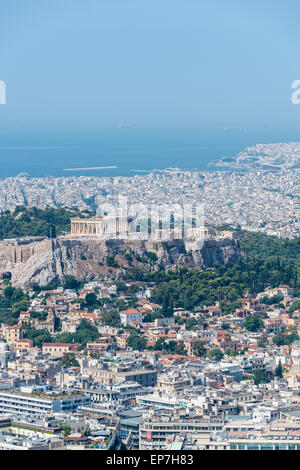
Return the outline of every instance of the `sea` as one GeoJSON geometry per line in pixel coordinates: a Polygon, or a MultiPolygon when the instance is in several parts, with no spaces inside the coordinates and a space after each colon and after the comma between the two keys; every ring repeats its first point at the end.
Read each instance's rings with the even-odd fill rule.
{"type": "Polygon", "coordinates": [[[0,138],[0,178],[21,176],[40,177],[51,176],[55,177],[88,176],[110,177],[115,176],[131,176],[153,170],[162,170],[168,168],[175,168],[205,171],[211,171],[219,168],[207,165],[223,157],[233,157],[246,148],[261,143],[270,143],[294,141],[300,141],[300,136],[276,133],[264,129],[254,132],[248,132],[242,129],[236,129],[232,130],[224,128],[213,132],[174,132],[143,132],[132,129],[121,129],[117,132],[108,132],[89,139],[80,139],[76,136],[72,139],[39,138],[38,142],[34,139],[27,139],[23,142],[11,140],[7,146],[0,138]]]}

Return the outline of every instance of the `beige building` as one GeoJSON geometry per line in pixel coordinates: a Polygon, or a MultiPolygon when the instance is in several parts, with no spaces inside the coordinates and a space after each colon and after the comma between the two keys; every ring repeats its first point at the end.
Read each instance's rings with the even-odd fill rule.
{"type": "Polygon", "coordinates": [[[120,348],[125,349],[127,345],[127,340],[129,336],[130,335],[125,335],[121,336],[116,336],[117,347],[118,346],[120,348]]]}
{"type": "Polygon", "coordinates": [[[33,347],[33,341],[29,339],[22,339],[18,341],[17,341],[15,345],[16,350],[20,350],[27,351],[33,347]]]}
{"type": "Polygon", "coordinates": [[[43,346],[42,350],[43,354],[50,354],[51,357],[56,358],[62,358],[65,354],[69,352],[72,346],[70,343],[44,343],[43,346]]]}
{"type": "Polygon", "coordinates": [[[6,342],[10,345],[11,345],[15,346],[18,341],[22,338],[22,330],[21,325],[16,325],[12,326],[4,325],[2,329],[3,329],[3,335],[6,342]]]}
{"type": "Polygon", "coordinates": [[[95,367],[90,367],[86,369],[87,374],[95,381],[103,385],[111,385],[120,383],[125,382],[136,382],[143,386],[155,386],[157,381],[157,370],[151,370],[135,369],[128,371],[122,371],[115,368],[110,369],[106,363],[104,367],[99,366],[95,367]]]}
{"type": "Polygon", "coordinates": [[[192,385],[191,377],[182,372],[175,372],[167,374],[165,373],[159,375],[157,381],[157,389],[164,393],[173,393],[179,390],[184,389],[192,385]]]}

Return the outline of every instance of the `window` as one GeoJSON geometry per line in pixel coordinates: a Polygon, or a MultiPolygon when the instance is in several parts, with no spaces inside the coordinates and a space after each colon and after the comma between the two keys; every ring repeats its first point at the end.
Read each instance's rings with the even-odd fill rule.
{"type": "Polygon", "coordinates": [[[273,450],[273,444],[269,444],[265,443],[266,444],[261,444],[261,450],[273,450]]]}
{"type": "Polygon", "coordinates": [[[259,450],[259,444],[248,444],[248,450],[259,450]]]}

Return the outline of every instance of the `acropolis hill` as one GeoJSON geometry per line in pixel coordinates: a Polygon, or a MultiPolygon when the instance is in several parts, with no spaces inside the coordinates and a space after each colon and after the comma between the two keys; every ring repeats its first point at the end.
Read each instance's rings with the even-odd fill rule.
{"type": "Polygon", "coordinates": [[[51,239],[44,237],[30,237],[0,241],[0,276],[10,273],[13,286],[27,287],[31,282],[46,285],[58,279],[62,279],[65,274],[71,274],[80,279],[85,280],[109,277],[118,277],[132,267],[143,266],[143,262],[139,261],[148,251],[157,254],[157,262],[152,269],[157,269],[159,263],[165,267],[182,266],[206,268],[212,267],[217,263],[238,263],[240,258],[240,250],[239,243],[231,233],[219,233],[219,237],[210,236],[203,242],[203,246],[199,248],[193,240],[176,239],[172,240],[137,240],[103,239],[92,236],[80,236],[71,234],[51,239]],[[113,256],[116,262],[116,267],[107,266],[107,256],[113,256]],[[131,266],[128,261],[128,254],[132,257],[131,266]]]}

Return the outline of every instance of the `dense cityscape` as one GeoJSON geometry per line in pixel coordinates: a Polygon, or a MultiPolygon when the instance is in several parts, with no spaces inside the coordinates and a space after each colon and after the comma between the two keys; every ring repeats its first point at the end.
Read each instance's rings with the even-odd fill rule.
{"type": "Polygon", "coordinates": [[[12,305],[9,324],[3,321],[1,326],[0,417],[1,430],[0,448],[15,450],[97,449],[184,450],[272,450],[300,450],[299,391],[300,365],[300,301],[289,286],[281,285],[231,303],[217,302],[210,307],[172,308],[170,313],[164,302],[162,306],[150,300],[154,287],[153,282],[111,282],[95,281],[81,284],[69,276],[62,287],[41,289],[36,286],[25,294],[13,288],[4,280],[1,287],[1,303],[12,305]]]}
{"type": "Polygon", "coordinates": [[[0,181],[0,207],[2,211],[13,209],[17,206],[62,207],[96,210],[106,203],[116,203],[120,197],[127,197],[128,201],[149,204],[201,203],[204,207],[205,224],[212,226],[228,225],[251,231],[259,231],[282,238],[297,238],[300,233],[300,171],[295,169],[275,172],[265,171],[237,172],[207,172],[168,170],[130,177],[112,177],[26,178],[8,178],[0,181]]]}

